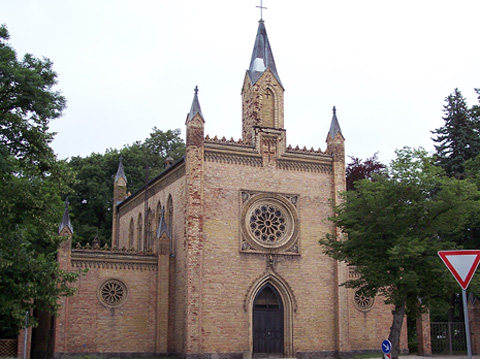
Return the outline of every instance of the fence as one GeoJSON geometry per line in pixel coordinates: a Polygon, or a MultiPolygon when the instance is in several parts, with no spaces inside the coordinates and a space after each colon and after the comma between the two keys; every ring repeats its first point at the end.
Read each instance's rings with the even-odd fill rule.
{"type": "Polygon", "coordinates": [[[0,358],[15,357],[17,357],[17,339],[0,339],[0,358]]]}
{"type": "Polygon", "coordinates": [[[454,355],[463,354],[467,353],[465,331],[465,324],[462,322],[438,322],[436,323],[431,323],[431,335],[432,353],[435,354],[454,355]]]}

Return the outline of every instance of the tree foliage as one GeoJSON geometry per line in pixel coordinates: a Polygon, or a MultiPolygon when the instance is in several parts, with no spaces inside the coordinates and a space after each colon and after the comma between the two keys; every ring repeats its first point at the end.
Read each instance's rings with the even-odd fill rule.
{"type": "Polygon", "coordinates": [[[377,152],[372,157],[368,158],[364,161],[358,157],[350,156],[351,162],[348,163],[346,167],[346,183],[347,191],[355,189],[355,182],[362,179],[374,180],[374,175],[379,175],[383,173],[386,166],[380,162],[377,157],[377,152]]]}
{"type": "Polygon", "coordinates": [[[22,60],[18,59],[15,51],[8,42],[10,35],[3,24],[0,28],[0,205],[0,289],[0,336],[14,336],[23,324],[23,318],[26,310],[39,308],[55,312],[58,295],[71,294],[66,284],[73,280],[75,275],[60,272],[56,264],[55,252],[60,240],[56,230],[62,217],[63,207],[60,193],[67,193],[73,180],[72,173],[63,161],[58,161],[50,145],[53,135],[48,130],[49,122],[60,116],[66,104],[65,99],[59,92],[54,90],[56,83],[56,74],[53,70],[51,61],[47,59],[40,60],[29,54],[25,55],[22,60]]]}
{"type": "Polygon", "coordinates": [[[478,213],[479,192],[476,186],[468,182],[445,176],[442,169],[433,165],[433,161],[423,149],[416,150],[405,148],[396,152],[397,157],[390,165],[385,176],[377,176],[376,181],[360,180],[355,185],[356,191],[343,192],[343,202],[335,207],[335,217],[330,218],[341,230],[345,238],[340,238],[330,235],[320,241],[327,255],[354,267],[359,276],[344,283],[347,287],[355,288],[367,296],[383,295],[386,303],[395,305],[393,320],[389,338],[394,347],[393,356],[397,357],[400,332],[403,318],[407,308],[413,312],[437,303],[445,297],[446,286],[438,285],[439,280],[455,285],[437,255],[438,250],[455,248],[457,239],[462,236],[463,230],[473,212],[478,213]]]}
{"type": "Polygon", "coordinates": [[[113,185],[119,162],[119,156],[122,155],[126,175],[128,182],[128,190],[133,193],[142,187],[148,181],[160,174],[164,169],[164,164],[167,157],[172,157],[174,161],[179,159],[185,154],[185,144],[181,138],[179,129],[162,131],[154,127],[149,137],[142,142],[138,141],[130,145],[124,146],[121,150],[109,149],[103,154],[93,153],[85,158],[73,157],[69,162],[69,166],[76,174],[77,181],[74,186],[74,193],[69,198],[71,205],[72,223],[75,229],[73,240],[84,244],[98,237],[102,244],[110,244],[111,234],[113,199],[113,185]]]}
{"type": "MultiPolygon", "coordinates": [[[[463,178],[465,161],[476,157],[480,152],[480,107],[476,105],[469,109],[465,99],[459,90],[455,89],[453,93],[446,97],[444,108],[444,124],[445,125],[431,132],[437,136],[432,140],[437,143],[435,146],[437,154],[437,162],[446,172],[450,176],[454,176],[458,178],[463,178]]],[[[480,89],[475,89],[479,97],[480,104],[480,89]]]]}

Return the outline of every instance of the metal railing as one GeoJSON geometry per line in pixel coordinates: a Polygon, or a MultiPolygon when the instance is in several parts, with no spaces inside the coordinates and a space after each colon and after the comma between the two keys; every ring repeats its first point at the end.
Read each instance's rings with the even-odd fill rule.
{"type": "Polygon", "coordinates": [[[468,353],[467,352],[465,330],[465,324],[462,322],[436,322],[431,324],[431,335],[432,353],[436,354],[455,355],[468,353]]]}

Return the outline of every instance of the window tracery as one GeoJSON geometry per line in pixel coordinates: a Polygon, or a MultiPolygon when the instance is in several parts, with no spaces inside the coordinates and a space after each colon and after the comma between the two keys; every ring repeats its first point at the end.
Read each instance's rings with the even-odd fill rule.
{"type": "Polygon", "coordinates": [[[108,279],[102,283],[99,287],[97,291],[97,297],[100,302],[105,305],[109,307],[114,307],[122,305],[126,301],[128,292],[125,283],[120,280],[116,279],[108,279]]]}

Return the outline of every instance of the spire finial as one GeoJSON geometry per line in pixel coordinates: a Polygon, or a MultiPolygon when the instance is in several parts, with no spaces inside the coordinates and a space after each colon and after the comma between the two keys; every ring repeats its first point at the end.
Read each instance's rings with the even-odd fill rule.
{"type": "Polygon", "coordinates": [[[339,133],[343,136],[343,135],[341,132],[340,126],[336,115],[336,108],[337,107],[333,106],[333,114],[330,128],[329,133],[332,139],[339,133]]]}
{"type": "Polygon", "coordinates": [[[263,22],[263,9],[268,9],[265,7],[263,7],[263,0],[260,0],[260,6],[255,6],[258,8],[260,8],[261,13],[261,17],[260,21],[263,22]]]}
{"type": "Polygon", "coordinates": [[[203,121],[203,116],[201,110],[198,97],[198,86],[195,86],[194,92],[194,96],[192,104],[191,109],[187,117],[187,122],[190,120],[192,120],[194,116],[198,113],[202,118],[203,121]]]}
{"type": "Polygon", "coordinates": [[[127,184],[127,179],[124,170],[123,161],[123,157],[121,153],[119,156],[119,163],[117,171],[115,178],[115,181],[117,181],[121,178],[123,178],[127,184]]]}
{"type": "Polygon", "coordinates": [[[63,216],[61,224],[60,224],[58,229],[58,233],[61,234],[63,229],[66,228],[68,228],[70,232],[70,234],[73,234],[73,228],[71,224],[68,208],[69,204],[68,198],[66,198],[65,201],[65,207],[63,216]]]}

